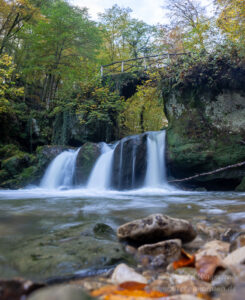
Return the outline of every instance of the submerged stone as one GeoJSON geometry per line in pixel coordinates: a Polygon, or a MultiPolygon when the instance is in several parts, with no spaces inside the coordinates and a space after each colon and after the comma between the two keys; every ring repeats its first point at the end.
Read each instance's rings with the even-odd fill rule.
{"type": "Polygon", "coordinates": [[[138,219],[128,223],[124,224],[117,229],[117,235],[119,239],[134,243],[138,245],[148,244],[157,242],[162,241],[168,239],[179,239],[183,242],[189,242],[193,240],[196,236],[196,232],[191,223],[185,220],[172,218],[165,215],[159,214],[154,214],[142,219],[138,219]]]}

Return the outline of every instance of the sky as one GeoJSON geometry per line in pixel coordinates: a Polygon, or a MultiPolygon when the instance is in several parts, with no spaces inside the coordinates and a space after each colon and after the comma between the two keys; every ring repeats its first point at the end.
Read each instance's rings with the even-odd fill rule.
{"type": "MultiPolygon", "coordinates": [[[[159,23],[162,24],[168,22],[168,20],[164,14],[164,10],[161,8],[164,4],[164,0],[71,0],[70,2],[75,5],[82,7],[88,7],[90,16],[93,20],[97,20],[98,18],[97,14],[100,12],[104,12],[105,9],[111,8],[114,4],[118,4],[121,7],[130,7],[133,11],[131,16],[152,25],[159,23]]],[[[212,0],[200,0],[203,5],[208,6],[209,11],[211,7],[212,0]]]]}

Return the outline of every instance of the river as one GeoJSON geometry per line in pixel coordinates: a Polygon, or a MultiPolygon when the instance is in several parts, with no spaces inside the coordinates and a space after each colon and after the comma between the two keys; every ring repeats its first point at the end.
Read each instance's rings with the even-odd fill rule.
{"type": "Polygon", "coordinates": [[[128,221],[146,216],[153,213],[162,213],[174,217],[189,219],[194,223],[201,222],[228,227],[239,227],[245,229],[245,193],[229,192],[190,192],[173,189],[159,189],[147,188],[122,192],[116,191],[103,191],[89,189],[51,190],[36,188],[19,190],[8,190],[0,191],[0,271],[1,277],[23,276],[27,278],[44,279],[56,276],[72,274],[93,268],[99,268],[112,265],[117,262],[131,260],[128,256],[124,255],[116,238],[116,230],[118,226],[128,221]]]}

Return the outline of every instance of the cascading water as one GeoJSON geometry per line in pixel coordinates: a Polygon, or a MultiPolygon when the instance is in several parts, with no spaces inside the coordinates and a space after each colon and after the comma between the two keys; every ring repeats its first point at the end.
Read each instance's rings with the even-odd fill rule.
{"type": "Polygon", "coordinates": [[[159,132],[149,132],[147,136],[147,167],[144,186],[146,187],[150,187],[157,188],[162,187],[168,185],[166,179],[166,169],[164,156],[165,150],[165,131],[161,131],[159,132]]]}
{"type": "Polygon", "coordinates": [[[103,143],[102,148],[102,153],[98,159],[97,160],[90,176],[88,181],[87,188],[92,189],[98,189],[102,190],[110,188],[111,172],[112,166],[112,162],[114,150],[116,145],[113,147],[108,146],[106,143],[103,143]]]}
{"type": "Polygon", "coordinates": [[[47,189],[56,189],[62,187],[68,188],[72,187],[73,183],[75,169],[76,159],[80,148],[77,150],[71,150],[65,151],[58,155],[51,163],[45,172],[41,182],[40,187],[47,189]]]}
{"type": "MultiPolygon", "coordinates": [[[[126,189],[133,189],[142,187],[147,188],[168,188],[169,186],[166,180],[166,170],[164,157],[165,147],[165,131],[159,131],[157,132],[150,132],[140,135],[127,137],[112,146],[102,143],[101,154],[97,160],[90,174],[86,188],[93,190],[106,190],[112,188],[119,190],[126,189]]],[[[52,189],[64,187],[69,188],[73,187],[76,162],[76,159],[80,148],[74,152],[74,150],[64,151],[53,160],[45,173],[41,183],[41,188],[52,189]]]]}

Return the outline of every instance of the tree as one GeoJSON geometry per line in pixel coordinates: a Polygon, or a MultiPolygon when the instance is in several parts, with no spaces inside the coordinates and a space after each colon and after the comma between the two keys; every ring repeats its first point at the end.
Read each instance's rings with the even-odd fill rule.
{"type": "Polygon", "coordinates": [[[26,26],[25,36],[21,38],[25,41],[24,50],[24,55],[22,59],[23,69],[26,79],[30,82],[39,80],[42,87],[42,92],[41,99],[46,103],[46,107],[49,108],[51,102],[55,97],[59,88],[61,88],[64,81],[70,81],[70,87],[74,85],[76,80],[81,79],[81,74],[86,77],[90,61],[95,59],[100,39],[99,31],[93,22],[89,20],[88,16],[87,9],[81,9],[71,6],[63,0],[55,0],[42,7],[43,18],[39,20],[37,24],[26,26]]]}
{"type": "Polygon", "coordinates": [[[129,8],[121,8],[117,5],[115,5],[111,8],[106,10],[104,14],[100,14],[100,24],[101,28],[103,28],[106,52],[107,62],[111,62],[120,59],[136,58],[140,56],[149,53],[153,47],[152,40],[153,42],[154,27],[147,24],[131,17],[130,14],[133,11],[129,8]]]}
{"type": "Polygon", "coordinates": [[[233,41],[237,41],[243,44],[244,46],[245,32],[245,5],[244,0],[215,0],[216,4],[217,4],[220,11],[217,21],[218,26],[220,27],[223,32],[227,35],[229,39],[233,41]]]}
{"type": "Polygon", "coordinates": [[[12,58],[6,54],[1,56],[0,57],[0,116],[4,114],[13,113],[13,110],[11,102],[12,101],[18,96],[22,96],[24,91],[22,87],[18,87],[14,81],[13,80],[13,74],[15,70],[15,66],[12,61],[12,58]]]}
{"type": "Polygon", "coordinates": [[[169,14],[171,22],[173,28],[182,28],[184,36],[183,37],[184,47],[189,51],[194,49],[199,50],[205,50],[206,46],[205,42],[207,38],[207,33],[210,27],[209,19],[205,15],[205,8],[200,5],[200,3],[194,0],[184,0],[186,1],[178,0],[167,0],[167,4],[165,8],[169,9],[169,14]]]}
{"type": "Polygon", "coordinates": [[[0,55],[2,54],[7,45],[10,40],[14,38],[19,31],[24,27],[26,23],[33,19],[38,15],[39,11],[29,0],[0,0],[0,55]]]}

